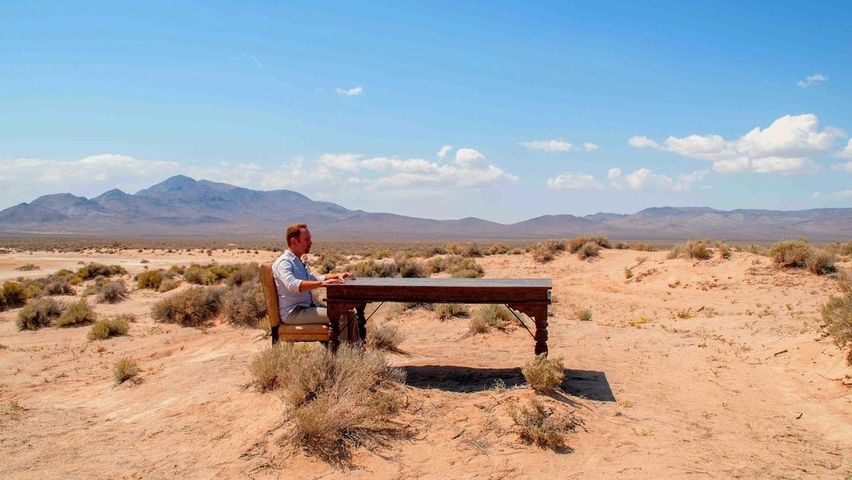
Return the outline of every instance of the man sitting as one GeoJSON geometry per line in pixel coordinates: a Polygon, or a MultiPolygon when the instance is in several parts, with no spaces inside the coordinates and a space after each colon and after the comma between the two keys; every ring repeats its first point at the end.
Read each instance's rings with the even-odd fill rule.
{"type": "MultiPolygon", "coordinates": [[[[272,269],[278,295],[279,311],[281,322],[286,325],[329,325],[329,321],[326,308],[318,307],[314,302],[311,291],[327,285],[342,283],[347,279],[356,278],[349,272],[316,276],[311,273],[300,258],[309,252],[312,246],[311,235],[305,223],[290,225],[286,230],[285,237],[288,249],[273,262],[272,269]]],[[[349,322],[353,320],[351,314],[340,319],[340,339],[346,341],[356,340],[348,338],[349,322]]]]}

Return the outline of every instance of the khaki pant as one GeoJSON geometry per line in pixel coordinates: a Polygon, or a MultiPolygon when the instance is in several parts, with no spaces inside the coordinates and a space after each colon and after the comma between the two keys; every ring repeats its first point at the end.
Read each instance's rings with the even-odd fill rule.
{"type": "MultiPolygon", "coordinates": [[[[330,325],[326,307],[310,307],[296,306],[294,310],[282,320],[282,324],[287,325],[330,325]]],[[[355,312],[350,310],[340,318],[339,324],[340,328],[339,340],[346,342],[357,340],[358,334],[356,326],[357,322],[355,312]],[[352,333],[350,340],[350,329],[352,333]]]]}

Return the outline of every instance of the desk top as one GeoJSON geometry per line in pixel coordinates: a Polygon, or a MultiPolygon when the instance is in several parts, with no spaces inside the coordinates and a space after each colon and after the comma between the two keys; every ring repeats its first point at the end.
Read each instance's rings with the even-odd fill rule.
{"type": "Polygon", "coordinates": [[[481,288],[485,289],[494,288],[552,288],[551,278],[511,278],[489,279],[453,278],[359,278],[348,280],[343,283],[325,286],[329,290],[345,287],[438,287],[461,288],[481,288]]]}
{"type": "Polygon", "coordinates": [[[353,280],[349,280],[341,284],[326,285],[327,300],[331,302],[362,301],[391,301],[437,303],[514,303],[521,302],[550,303],[551,280],[546,278],[522,279],[510,279],[414,278],[361,278],[353,280]]]}

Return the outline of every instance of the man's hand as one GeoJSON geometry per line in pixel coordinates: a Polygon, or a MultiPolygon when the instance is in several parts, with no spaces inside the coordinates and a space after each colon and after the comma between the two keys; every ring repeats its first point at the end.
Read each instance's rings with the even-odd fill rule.
{"type": "Polygon", "coordinates": [[[330,274],[326,276],[326,280],[337,280],[339,281],[334,283],[341,283],[348,279],[353,279],[356,277],[350,272],[343,272],[345,273],[330,274]]]}

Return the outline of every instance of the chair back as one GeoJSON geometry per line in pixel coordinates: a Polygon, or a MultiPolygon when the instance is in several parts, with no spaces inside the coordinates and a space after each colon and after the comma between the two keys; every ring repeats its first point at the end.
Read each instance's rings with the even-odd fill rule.
{"type": "Polygon", "coordinates": [[[281,320],[279,311],[278,294],[271,264],[260,264],[260,279],[266,303],[270,326],[273,329],[280,324],[281,320]]]}

